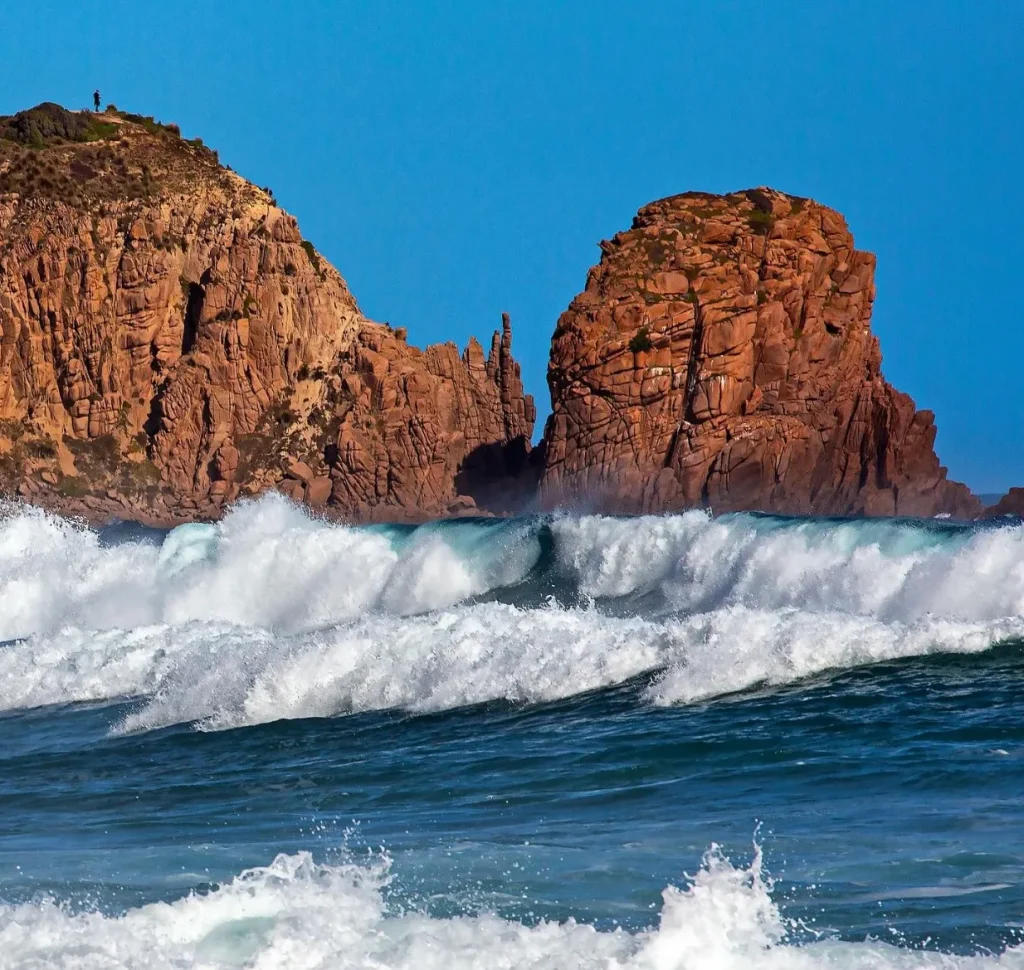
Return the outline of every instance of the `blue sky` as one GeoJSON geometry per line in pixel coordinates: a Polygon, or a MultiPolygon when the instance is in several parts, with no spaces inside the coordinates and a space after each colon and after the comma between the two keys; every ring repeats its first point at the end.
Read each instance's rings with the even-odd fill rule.
{"type": "Polygon", "coordinates": [[[367,316],[407,327],[415,343],[488,336],[506,309],[513,315],[516,353],[543,415],[549,410],[544,368],[554,323],[598,257],[597,242],[624,228],[644,202],[689,189],[725,191],[765,184],[829,204],[846,214],[859,246],[878,254],[876,321],[888,380],[937,413],[939,454],[954,476],[985,492],[1024,482],[1024,390],[1019,376],[1024,353],[1024,323],[1016,294],[1024,258],[1021,188],[1024,4],[1017,2],[756,2],[655,3],[451,0],[444,2],[156,3],[6,0],[0,42],[0,113],[48,100],[83,107],[99,85],[105,102],[179,123],[187,136],[199,135],[241,173],[274,191],[311,240],[341,269],[367,316]]]}

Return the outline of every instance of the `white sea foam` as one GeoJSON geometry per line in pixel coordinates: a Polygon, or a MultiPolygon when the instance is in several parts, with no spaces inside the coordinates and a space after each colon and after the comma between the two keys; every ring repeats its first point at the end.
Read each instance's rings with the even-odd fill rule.
{"type": "Polygon", "coordinates": [[[762,871],[759,851],[748,867],[735,866],[713,847],[696,875],[683,886],[664,889],[658,924],[643,932],[601,931],[586,923],[544,921],[529,925],[486,914],[437,919],[418,912],[391,912],[382,892],[391,877],[387,858],[366,864],[316,864],[309,854],[279,855],[270,865],[246,871],[210,893],[132,909],[122,915],[107,916],[95,911],[71,914],[50,900],[0,907],[0,965],[8,970],[184,967],[310,970],[407,970],[589,970],[816,970],[820,968],[891,970],[1024,968],[1024,952],[1013,948],[999,955],[955,956],[932,951],[903,949],[882,943],[826,940],[800,945],[789,942],[789,926],[771,895],[772,883],[762,871]]]}
{"type": "MultiPolygon", "coordinates": [[[[448,607],[496,588],[515,585],[529,575],[540,559],[540,520],[432,524],[407,535],[381,529],[352,528],[313,519],[277,494],[237,505],[220,523],[187,525],[172,531],[159,546],[141,541],[104,546],[97,533],[24,506],[0,508],[0,640],[73,626],[83,629],[128,628],[145,624],[221,621],[290,633],[327,626],[372,610],[406,615],[448,607]]],[[[1024,614],[1024,525],[980,530],[941,531],[889,520],[791,521],[743,515],[712,519],[702,512],[628,519],[596,516],[559,516],[552,521],[557,579],[589,597],[617,597],[657,590],[679,611],[700,612],[726,605],[844,612],[906,622],[934,614],[965,620],[990,620],[1024,614]]]]}
{"type": "Polygon", "coordinates": [[[1000,641],[1024,637],[1024,619],[969,623],[934,617],[907,625],[836,613],[822,614],[727,607],[696,616],[653,619],[605,616],[595,609],[523,609],[499,603],[483,603],[410,617],[370,614],[321,630],[286,637],[268,630],[199,622],[92,632],[70,629],[17,642],[0,649],[0,710],[135,697],[143,698],[119,729],[133,732],[193,721],[208,729],[391,708],[432,712],[484,701],[544,702],[619,683],[648,672],[645,700],[658,705],[686,703],[762,684],[785,684],[824,671],[890,659],[934,653],[977,653],[1000,641]]]}
{"type": "Polygon", "coordinates": [[[595,516],[557,518],[552,524],[563,574],[574,577],[584,593],[600,598],[659,590],[677,610],[702,611],[728,604],[770,609],[789,607],[818,611],[840,611],[908,622],[933,614],[968,620],[988,620],[1024,614],[1024,526],[937,531],[897,520],[786,520],[740,514],[715,519],[696,511],[678,515],[619,518],[595,516]]]}
{"type": "Polygon", "coordinates": [[[395,707],[421,711],[438,710],[486,700],[542,701],[616,683],[663,665],[672,637],[662,626],[637,618],[607,619],[594,612],[556,609],[530,610],[490,603],[405,618],[373,614],[320,631],[286,637],[265,630],[204,623],[92,632],[73,629],[16,642],[0,650],[0,709],[140,696],[150,699],[123,725],[133,731],[194,720],[213,728],[395,707]]]}
{"type": "Polygon", "coordinates": [[[542,562],[541,520],[435,524],[413,531],[351,528],[317,521],[278,495],[239,505],[219,524],[183,526],[158,542],[104,545],[97,533],[33,509],[9,508],[0,517],[0,638],[23,638],[0,647],[0,710],[75,702],[141,698],[122,728],[137,730],[193,721],[210,728],[395,707],[424,712],[495,699],[534,703],[607,686],[650,672],[649,703],[685,703],[761,684],[784,684],[827,670],[936,652],[976,653],[1000,641],[1024,637],[1024,528],[943,530],[890,521],[790,521],[741,515],[714,520],[702,513],[629,519],[563,516],[551,521],[555,558],[547,582],[598,599],[590,608],[531,608],[471,600],[501,586],[508,594],[542,562]],[[634,616],[602,613],[602,599],[658,591],[662,608],[634,616]]]}
{"type": "Polygon", "coordinates": [[[907,624],[839,613],[814,613],[791,609],[773,611],[728,607],[688,618],[679,625],[685,630],[685,645],[671,656],[665,670],[644,693],[649,700],[658,705],[688,703],[757,686],[777,686],[791,683],[828,671],[836,671],[882,661],[939,654],[977,654],[1001,642],[1024,638],[1024,617],[982,622],[967,622],[932,616],[907,624]]]}
{"type": "Polygon", "coordinates": [[[0,510],[0,641],[70,626],[94,630],[199,620],[262,627],[288,633],[330,625],[375,608],[403,615],[446,607],[496,586],[517,582],[531,570],[540,553],[534,529],[526,525],[501,528],[484,525],[464,539],[428,526],[401,543],[383,530],[352,528],[311,519],[297,506],[273,493],[257,501],[238,504],[219,524],[189,524],[173,530],[160,546],[140,541],[104,547],[97,533],[36,509],[13,505],[0,510]]]}

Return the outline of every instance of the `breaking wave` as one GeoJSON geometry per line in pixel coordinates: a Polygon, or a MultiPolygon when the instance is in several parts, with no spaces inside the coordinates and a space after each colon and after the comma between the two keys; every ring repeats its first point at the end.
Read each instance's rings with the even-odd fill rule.
{"type": "Polygon", "coordinates": [[[286,637],[264,629],[200,623],[104,631],[67,630],[0,648],[1,710],[77,702],[143,698],[119,726],[120,731],[146,730],[191,721],[211,730],[291,718],[318,717],[395,707],[424,713],[493,700],[524,703],[549,701],[651,675],[643,699],[661,705],[691,702],[760,685],[781,685],[832,669],[931,653],[978,653],[999,642],[1024,638],[1024,618],[973,624],[938,618],[906,625],[835,613],[775,612],[729,607],[704,614],[655,620],[604,615],[593,609],[522,609],[505,604],[486,603],[407,618],[373,614],[320,631],[286,637]]]}
{"type": "Polygon", "coordinates": [[[976,526],[934,521],[797,519],[741,514],[712,518],[703,512],[630,518],[562,515],[505,520],[465,520],[414,527],[350,527],[318,521],[276,494],[238,505],[218,524],[196,524],[144,535],[98,532],[23,505],[0,509],[0,641],[1,710],[86,701],[138,700],[119,730],[143,730],[188,721],[213,728],[394,707],[424,712],[495,699],[536,703],[649,675],[642,700],[657,704],[686,703],[758,685],[783,684],[831,669],[938,652],[978,653],[999,642],[1024,638],[1024,527],[1018,524],[976,526]]]}
{"type": "Polygon", "coordinates": [[[960,956],[869,941],[853,943],[828,938],[801,943],[772,896],[772,881],[763,871],[759,849],[748,867],[735,866],[714,846],[705,855],[700,870],[682,887],[665,888],[658,923],[646,931],[605,930],[577,921],[522,923],[487,913],[440,918],[388,905],[384,890],[392,878],[390,861],[385,855],[366,863],[317,864],[309,854],[280,855],[267,867],[251,869],[207,893],[143,906],[115,916],[93,911],[74,913],[47,899],[0,908],[0,947],[5,968],[187,967],[342,968],[474,970],[478,968],[644,970],[800,970],[820,968],[941,968],[957,970],[1024,967],[1024,952],[1015,947],[997,955],[960,956]]]}

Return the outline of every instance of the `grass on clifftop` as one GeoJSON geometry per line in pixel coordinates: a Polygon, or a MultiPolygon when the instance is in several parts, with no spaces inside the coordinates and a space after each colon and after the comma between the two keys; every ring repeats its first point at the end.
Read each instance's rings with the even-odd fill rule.
{"type": "MultiPolygon", "coordinates": [[[[152,135],[168,134],[180,139],[180,130],[177,125],[167,125],[156,121],[153,117],[118,111],[115,106],[109,105],[104,113],[80,112],[70,111],[55,103],[46,102],[11,116],[0,116],[0,138],[31,148],[41,149],[64,143],[86,143],[119,138],[122,134],[122,121],[139,126],[152,135]]],[[[203,144],[198,138],[194,143],[203,144]]]]}
{"type": "Polygon", "coordinates": [[[177,125],[158,122],[153,117],[120,111],[110,104],[104,112],[70,111],[54,103],[45,103],[10,116],[0,116],[0,193],[17,193],[23,197],[50,199],[77,205],[100,202],[159,198],[163,191],[179,189],[195,184],[196,180],[228,178],[215,152],[205,146],[201,139],[183,139],[177,125]]]}
{"type": "Polygon", "coordinates": [[[47,102],[10,116],[0,116],[0,138],[33,148],[43,148],[59,142],[86,142],[97,141],[117,136],[118,125],[104,120],[98,115],[69,111],[54,103],[47,102]]]}

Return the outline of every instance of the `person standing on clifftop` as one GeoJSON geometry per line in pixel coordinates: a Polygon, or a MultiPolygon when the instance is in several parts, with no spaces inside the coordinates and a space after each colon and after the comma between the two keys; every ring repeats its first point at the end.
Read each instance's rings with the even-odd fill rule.
{"type": "Polygon", "coordinates": [[[95,111],[99,113],[101,101],[101,97],[99,89],[94,91],[93,96],[95,111]]]}

